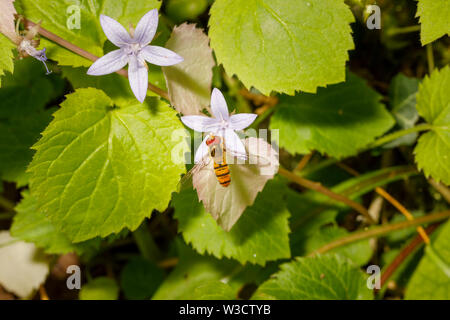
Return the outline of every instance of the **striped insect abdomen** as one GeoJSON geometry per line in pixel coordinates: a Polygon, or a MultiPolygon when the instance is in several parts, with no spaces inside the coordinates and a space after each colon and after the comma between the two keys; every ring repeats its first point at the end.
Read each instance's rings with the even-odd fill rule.
{"type": "Polygon", "coordinates": [[[214,163],[214,171],[219,183],[224,187],[228,187],[229,186],[231,181],[230,172],[228,164],[224,161],[223,163],[219,164],[215,162],[214,163]]]}

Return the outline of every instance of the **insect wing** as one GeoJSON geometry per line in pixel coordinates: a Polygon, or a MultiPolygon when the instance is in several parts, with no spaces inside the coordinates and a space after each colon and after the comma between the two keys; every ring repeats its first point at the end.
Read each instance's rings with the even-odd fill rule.
{"type": "Polygon", "coordinates": [[[183,186],[184,185],[190,180],[193,175],[199,172],[210,164],[211,160],[211,158],[208,153],[207,155],[204,156],[201,161],[197,163],[182,177],[179,183],[179,185],[183,186]]]}

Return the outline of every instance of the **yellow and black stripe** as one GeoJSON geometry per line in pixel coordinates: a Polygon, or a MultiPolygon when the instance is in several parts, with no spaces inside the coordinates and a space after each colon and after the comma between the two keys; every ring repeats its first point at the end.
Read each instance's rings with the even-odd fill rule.
{"type": "Polygon", "coordinates": [[[224,161],[223,163],[219,164],[218,164],[214,162],[214,171],[219,183],[224,187],[228,187],[229,186],[231,181],[230,172],[228,164],[224,161]]]}

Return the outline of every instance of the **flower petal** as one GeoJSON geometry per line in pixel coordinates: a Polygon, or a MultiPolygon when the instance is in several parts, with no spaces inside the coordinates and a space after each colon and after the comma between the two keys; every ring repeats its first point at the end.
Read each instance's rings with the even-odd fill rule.
{"type": "Polygon", "coordinates": [[[87,73],[89,75],[94,75],[96,76],[108,74],[115,72],[123,68],[127,64],[128,60],[122,49],[112,51],[100,58],[95,61],[88,70],[87,73]]]}
{"type": "Polygon", "coordinates": [[[148,45],[154,37],[157,29],[158,23],[158,9],[153,9],[147,13],[142,17],[138,23],[134,33],[134,40],[143,46],[148,45]]]}
{"type": "Polygon", "coordinates": [[[131,88],[134,94],[138,100],[142,103],[145,99],[147,93],[148,85],[148,70],[146,66],[144,61],[139,61],[136,56],[131,56],[129,61],[128,76],[131,88]]]}
{"type": "Polygon", "coordinates": [[[242,159],[246,159],[246,151],[245,147],[243,143],[237,134],[232,130],[226,130],[224,134],[226,149],[232,153],[236,156],[242,158],[242,159]]]}
{"type": "Polygon", "coordinates": [[[214,88],[211,97],[211,110],[215,118],[222,121],[223,120],[228,120],[229,118],[229,114],[227,104],[225,99],[221,91],[216,88],[214,88]]]}
{"type": "Polygon", "coordinates": [[[201,162],[204,157],[208,154],[209,150],[208,146],[206,145],[206,141],[208,138],[208,136],[206,136],[198,148],[197,148],[194,159],[194,163],[198,163],[201,162]]]}
{"type": "Polygon", "coordinates": [[[191,115],[189,116],[185,116],[181,117],[181,121],[188,127],[196,131],[201,132],[214,132],[216,127],[219,125],[216,119],[204,116],[195,115],[191,115]]]}
{"type": "Polygon", "coordinates": [[[242,130],[246,128],[252,124],[258,115],[256,114],[246,113],[243,113],[239,114],[235,114],[230,117],[229,122],[232,129],[237,130],[242,130]]]}
{"type": "Polygon", "coordinates": [[[120,48],[126,44],[131,43],[131,38],[129,34],[125,28],[121,24],[115,20],[105,15],[100,15],[100,23],[107,38],[114,44],[120,48]]]}
{"type": "Polygon", "coordinates": [[[140,54],[142,58],[151,63],[160,66],[170,66],[182,62],[184,59],[180,56],[174,52],[168,49],[162,47],[156,46],[146,46],[141,50],[140,54]]]}

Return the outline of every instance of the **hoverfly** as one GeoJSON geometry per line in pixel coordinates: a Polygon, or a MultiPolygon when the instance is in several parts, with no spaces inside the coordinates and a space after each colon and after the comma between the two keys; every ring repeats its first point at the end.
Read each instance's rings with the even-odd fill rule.
{"type": "Polygon", "coordinates": [[[195,164],[193,168],[187,172],[180,182],[183,184],[185,182],[196,173],[200,171],[204,168],[209,165],[211,160],[214,162],[214,169],[216,177],[219,183],[224,187],[228,187],[231,182],[231,177],[229,167],[227,163],[227,152],[222,137],[209,134],[206,140],[206,145],[208,148],[208,152],[201,161],[195,164]]]}
{"type": "MultiPolygon", "coordinates": [[[[224,138],[213,134],[209,134],[205,141],[208,151],[206,155],[187,172],[185,176],[181,179],[180,184],[184,184],[188,180],[195,174],[199,172],[206,167],[213,161],[214,173],[219,184],[225,188],[229,186],[231,182],[231,177],[229,164],[227,161],[227,155],[231,155],[232,157],[236,157],[242,160],[249,160],[249,155],[226,149],[224,138]]],[[[252,160],[255,156],[257,160],[262,157],[258,155],[252,155],[252,160]]]]}

